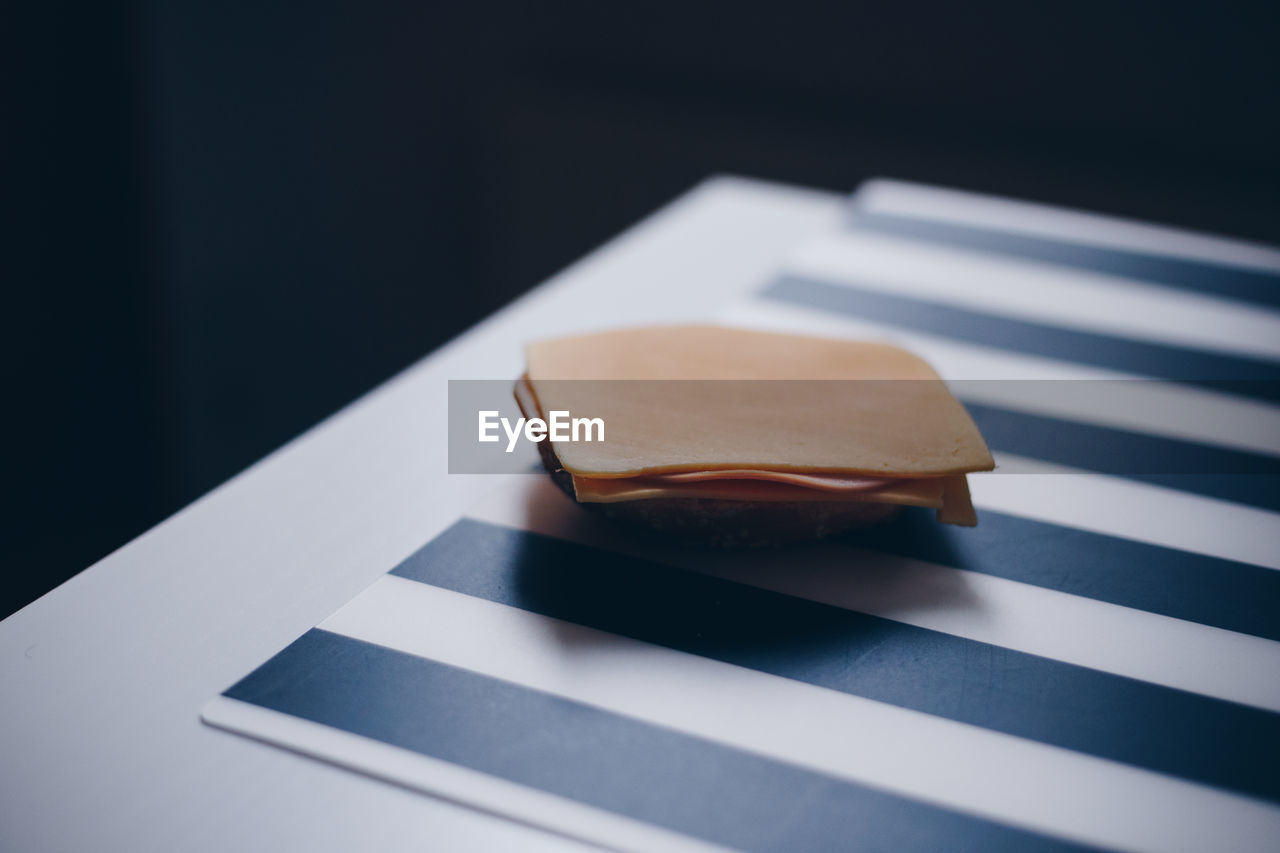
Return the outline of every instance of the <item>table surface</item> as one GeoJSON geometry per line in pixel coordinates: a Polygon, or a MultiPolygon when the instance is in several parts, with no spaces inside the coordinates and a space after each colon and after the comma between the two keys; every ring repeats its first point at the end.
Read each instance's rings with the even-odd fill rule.
{"type": "Polygon", "coordinates": [[[831,194],[729,177],[712,178],[527,295],[0,624],[0,850],[281,850],[560,849],[579,848],[571,841],[203,726],[198,715],[203,704],[337,608],[449,523],[490,485],[489,477],[447,474],[445,405],[448,379],[511,377],[522,369],[524,341],[597,326],[706,320],[729,300],[762,284],[800,238],[839,227],[844,198],[831,194]]]}

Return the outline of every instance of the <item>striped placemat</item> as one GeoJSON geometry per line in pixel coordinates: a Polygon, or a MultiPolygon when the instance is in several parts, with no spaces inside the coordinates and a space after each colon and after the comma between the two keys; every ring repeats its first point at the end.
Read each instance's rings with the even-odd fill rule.
{"type": "Polygon", "coordinates": [[[738,325],[899,341],[932,362],[970,409],[997,456],[999,472],[971,477],[979,528],[943,528],[922,512],[862,535],[802,548],[750,553],[687,551],[627,536],[571,506],[544,477],[496,476],[494,493],[420,550],[206,707],[206,721],[352,768],[607,846],[633,849],[864,850],[1275,850],[1280,834],[1280,318],[1280,252],[1096,216],[880,180],[854,194],[845,228],[815,237],[759,292],[728,308],[721,319],[738,325]]]}

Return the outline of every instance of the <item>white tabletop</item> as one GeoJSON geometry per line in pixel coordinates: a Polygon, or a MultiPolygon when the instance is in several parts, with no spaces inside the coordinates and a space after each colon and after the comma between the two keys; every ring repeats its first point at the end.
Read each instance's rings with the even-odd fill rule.
{"type": "MultiPolygon", "coordinates": [[[[783,255],[806,236],[839,226],[841,196],[733,178],[715,178],[699,187],[395,378],[0,624],[0,850],[273,850],[568,849],[576,843],[203,726],[197,716],[203,704],[337,608],[440,530],[487,488],[490,477],[447,474],[445,402],[448,379],[514,377],[522,367],[521,345],[530,338],[618,325],[707,319],[732,298],[766,282],[783,255]]],[[[423,287],[448,288],[451,282],[424,282],[423,287]]]]}

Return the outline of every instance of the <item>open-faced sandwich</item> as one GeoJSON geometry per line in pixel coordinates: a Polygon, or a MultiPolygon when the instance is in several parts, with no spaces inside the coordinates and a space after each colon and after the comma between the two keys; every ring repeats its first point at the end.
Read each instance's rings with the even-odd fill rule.
{"type": "Polygon", "coordinates": [[[545,467],[568,496],[609,516],[684,539],[729,546],[753,546],[816,538],[853,527],[888,520],[906,506],[932,508],[941,522],[971,526],[977,523],[966,479],[968,473],[993,469],[993,459],[972,419],[928,364],[910,353],[888,344],[826,339],[707,326],[680,326],[625,329],[537,342],[527,346],[527,371],[516,384],[516,398],[527,419],[565,411],[601,422],[604,441],[544,441],[538,444],[545,467]]]}

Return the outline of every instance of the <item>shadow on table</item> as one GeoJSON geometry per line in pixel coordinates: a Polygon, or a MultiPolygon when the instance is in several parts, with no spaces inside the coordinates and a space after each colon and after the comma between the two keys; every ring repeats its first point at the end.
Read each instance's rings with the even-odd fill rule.
{"type": "Polygon", "coordinates": [[[527,510],[530,530],[554,531],[556,538],[528,537],[521,543],[514,574],[522,606],[575,624],[559,626],[557,635],[570,650],[607,649],[609,639],[577,625],[769,671],[782,661],[802,665],[805,660],[829,660],[833,654],[852,662],[859,654],[911,628],[896,619],[924,611],[972,609],[982,606],[962,576],[862,547],[898,535],[929,537],[932,552],[947,551],[947,534],[926,513],[908,513],[884,529],[846,535],[834,541],[772,549],[739,551],[672,546],[652,537],[622,528],[549,491],[532,491],[527,510]]]}

